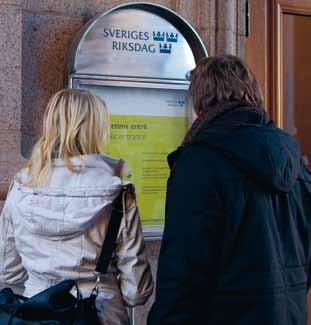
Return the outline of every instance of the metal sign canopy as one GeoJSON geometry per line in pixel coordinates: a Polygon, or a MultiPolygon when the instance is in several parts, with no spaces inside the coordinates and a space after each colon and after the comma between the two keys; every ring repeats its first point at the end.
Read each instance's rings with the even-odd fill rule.
{"type": "Polygon", "coordinates": [[[69,87],[87,89],[94,92],[106,102],[111,123],[110,149],[108,144],[107,153],[114,157],[125,158],[132,168],[133,180],[137,188],[138,200],[142,218],[145,237],[149,239],[160,239],[163,230],[166,181],[168,173],[166,156],[179,145],[190,123],[191,117],[191,104],[188,100],[187,92],[189,85],[187,74],[194,68],[199,59],[207,56],[207,51],[200,37],[188,22],[170,9],[151,3],[135,2],[117,6],[97,16],[82,29],[72,46],[68,65],[69,87]]]}
{"type": "Polygon", "coordinates": [[[113,8],[97,16],[86,25],[78,36],[72,47],[69,65],[70,78],[75,77],[105,79],[114,80],[127,79],[140,81],[143,79],[148,82],[153,81],[157,83],[182,83],[186,81],[186,74],[195,67],[195,63],[201,58],[207,56],[207,51],[199,35],[187,21],[171,10],[160,5],[149,3],[128,3],[113,8]]]}

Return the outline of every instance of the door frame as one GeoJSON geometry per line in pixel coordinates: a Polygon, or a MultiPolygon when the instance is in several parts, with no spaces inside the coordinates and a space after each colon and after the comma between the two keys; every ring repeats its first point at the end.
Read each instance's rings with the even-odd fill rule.
{"type": "Polygon", "coordinates": [[[307,0],[296,0],[294,5],[292,0],[273,0],[272,12],[271,19],[272,17],[271,34],[271,45],[272,55],[271,66],[272,76],[271,80],[272,100],[270,104],[272,108],[272,114],[273,118],[279,127],[283,127],[284,123],[283,100],[284,96],[283,87],[283,60],[282,62],[283,54],[283,32],[282,28],[283,24],[283,14],[294,14],[311,16],[311,2],[307,0]]]}
{"type": "Polygon", "coordinates": [[[282,20],[285,13],[311,16],[311,0],[250,0],[250,35],[246,40],[245,57],[246,61],[254,73],[259,82],[263,92],[264,101],[266,109],[270,116],[276,123],[278,127],[283,127],[284,115],[283,110],[282,55],[282,50],[283,46],[282,41],[282,20]]]}
{"type": "Polygon", "coordinates": [[[271,115],[271,107],[270,103],[271,91],[270,85],[271,73],[270,32],[271,6],[271,0],[249,0],[250,19],[249,34],[245,42],[245,58],[246,62],[254,73],[260,85],[263,94],[264,102],[264,106],[267,112],[271,115]]]}

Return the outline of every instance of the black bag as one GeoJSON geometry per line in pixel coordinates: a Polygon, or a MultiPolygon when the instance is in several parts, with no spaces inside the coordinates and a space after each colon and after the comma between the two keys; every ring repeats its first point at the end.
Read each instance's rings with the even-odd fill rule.
{"type": "Polygon", "coordinates": [[[105,274],[109,266],[112,254],[116,245],[116,240],[123,214],[123,199],[127,192],[132,189],[131,184],[123,187],[120,193],[114,201],[106,237],[104,241],[96,267],[97,280],[91,294],[88,298],[83,299],[77,283],[73,280],[65,280],[41,292],[30,298],[28,298],[15,294],[10,288],[6,288],[0,291],[0,325],[6,325],[95,325],[99,324],[95,302],[98,292],[98,286],[100,278],[100,274],[105,274]],[[77,291],[76,297],[69,292],[75,287],[77,291]]]}

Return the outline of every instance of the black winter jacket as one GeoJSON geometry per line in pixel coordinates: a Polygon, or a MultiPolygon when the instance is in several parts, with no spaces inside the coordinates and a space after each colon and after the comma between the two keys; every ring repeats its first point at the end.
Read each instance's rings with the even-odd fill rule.
{"type": "Polygon", "coordinates": [[[148,319],[148,325],[195,325],[199,324],[218,325],[305,325],[307,316],[306,297],[308,288],[310,257],[311,178],[306,168],[301,164],[299,146],[291,136],[276,127],[263,116],[247,108],[240,107],[228,112],[217,118],[198,134],[191,144],[183,146],[169,156],[171,171],[167,191],[166,219],[158,270],[156,300],[148,319]]]}

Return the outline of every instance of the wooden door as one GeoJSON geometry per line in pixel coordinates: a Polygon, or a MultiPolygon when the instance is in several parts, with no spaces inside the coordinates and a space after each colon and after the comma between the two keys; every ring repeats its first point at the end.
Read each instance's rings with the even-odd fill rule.
{"type": "Polygon", "coordinates": [[[246,60],[254,72],[261,85],[265,98],[265,105],[268,111],[279,127],[283,128],[297,138],[301,143],[303,158],[311,163],[311,113],[311,0],[250,0],[251,14],[251,21],[250,36],[246,42],[246,60]]]}
{"type": "Polygon", "coordinates": [[[279,0],[274,2],[273,11],[273,33],[272,54],[273,70],[272,87],[274,95],[273,103],[274,111],[274,117],[279,126],[283,128],[298,139],[300,143],[303,157],[307,161],[311,162],[311,54],[311,0],[279,0]]]}

